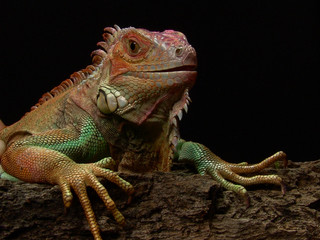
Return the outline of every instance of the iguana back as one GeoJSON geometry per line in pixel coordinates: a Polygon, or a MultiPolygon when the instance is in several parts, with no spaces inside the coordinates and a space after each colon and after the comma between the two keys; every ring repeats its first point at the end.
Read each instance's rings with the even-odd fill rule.
{"type": "Polygon", "coordinates": [[[93,52],[93,56],[92,65],[87,66],[86,68],[72,74],[69,78],[65,80],[48,92],[44,93],[37,103],[31,108],[30,112],[28,112],[17,122],[9,126],[5,126],[0,119],[0,139],[6,141],[16,139],[28,135],[42,132],[44,131],[66,127],[68,117],[68,109],[67,104],[74,104],[69,100],[70,92],[81,86],[83,82],[95,77],[99,71],[101,66],[104,54],[102,51],[97,50],[93,52]],[[14,138],[11,136],[14,135],[14,138]]]}

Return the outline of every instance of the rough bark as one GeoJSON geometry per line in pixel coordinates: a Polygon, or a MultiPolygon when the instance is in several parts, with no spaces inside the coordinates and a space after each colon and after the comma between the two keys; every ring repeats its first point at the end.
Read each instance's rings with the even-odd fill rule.
{"type": "MultiPolygon", "coordinates": [[[[130,204],[126,204],[127,196],[119,188],[107,182],[103,181],[120,210],[127,219],[127,225],[123,228],[117,225],[101,201],[92,190],[88,190],[101,230],[103,239],[219,239],[223,240],[234,239],[320,239],[320,161],[300,163],[291,163],[286,170],[269,168],[263,174],[278,174],[282,176],[287,186],[287,193],[283,196],[277,186],[263,185],[247,187],[251,200],[251,206],[247,209],[242,200],[232,192],[224,190],[208,176],[201,176],[179,166],[170,173],[155,173],[143,175],[134,175],[122,174],[123,177],[134,185],[136,192],[133,200],[130,204]]],[[[0,180],[0,239],[92,239],[86,220],[79,202],[75,197],[71,208],[65,214],[59,187],[47,185],[11,182],[0,180]]]]}

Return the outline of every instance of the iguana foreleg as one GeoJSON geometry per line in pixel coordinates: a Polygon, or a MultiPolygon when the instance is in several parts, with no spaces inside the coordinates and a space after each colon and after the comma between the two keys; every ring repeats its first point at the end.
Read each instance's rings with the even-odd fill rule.
{"type": "Polygon", "coordinates": [[[247,191],[242,185],[262,184],[266,183],[280,185],[283,195],[285,192],[285,186],[281,178],[276,175],[258,175],[251,177],[245,177],[238,175],[242,173],[252,173],[257,172],[269,166],[273,163],[279,160],[283,160],[285,166],[287,165],[286,154],[281,151],[269,157],[257,164],[249,165],[246,163],[235,164],[226,162],[209,150],[208,148],[201,144],[193,142],[187,142],[183,140],[180,140],[177,146],[176,157],[180,160],[184,160],[191,161],[196,167],[198,172],[202,175],[207,174],[209,175],[227,189],[235,192],[244,198],[248,207],[250,203],[247,191]],[[233,182],[238,183],[238,184],[231,183],[233,182]]]}
{"type": "Polygon", "coordinates": [[[98,225],[87,194],[86,187],[88,186],[92,187],[103,201],[107,209],[111,211],[115,219],[119,224],[123,225],[125,220],[122,214],[119,212],[104,186],[98,181],[97,177],[103,177],[116,184],[130,195],[133,193],[133,187],[111,170],[106,168],[112,167],[115,163],[111,158],[105,158],[95,163],[79,164],[75,162],[66,154],[57,150],[57,149],[63,150],[66,144],[69,155],[73,155],[72,147],[76,149],[81,147],[77,141],[84,141],[84,133],[87,137],[88,132],[79,134],[81,135],[74,134],[68,137],[68,129],[58,129],[49,131],[43,134],[29,136],[15,142],[8,147],[1,157],[1,164],[5,172],[27,182],[45,182],[53,184],[58,184],[62,190],[63,200],[65,207],[69,207],[73,198],[71,190],[72,188],[79,198],[90,226],[91,231],[95,239],[101,239],[98,225]]]}

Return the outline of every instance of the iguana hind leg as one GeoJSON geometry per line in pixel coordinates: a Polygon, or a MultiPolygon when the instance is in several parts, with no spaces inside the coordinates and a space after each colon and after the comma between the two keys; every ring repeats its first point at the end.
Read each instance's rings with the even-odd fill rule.
{"type": "MultiPolygon", "coordinates": [[[[2,179],[12,181],[19,181],[19,179],[15,178],[16,177],[12,176],[4,171],[1,165],[0,166],[0,179],[2,179]]],[[[6,145],[4,141],[0,139],[0,164],[1,162],[1,157],[5,151],[6,149],[6,145]]],[[[1,129],[1,125],[2,123],[4,128],[4,124],[1,121],[0,119],[0,131],[1,129]]]]}
{"type": "Polygon", "coordinates": [[[17,178],[16,178],[5,172],[1,166],[0,164],[0,179],[2,179],[12,181],[21,181],[17,178]]]}

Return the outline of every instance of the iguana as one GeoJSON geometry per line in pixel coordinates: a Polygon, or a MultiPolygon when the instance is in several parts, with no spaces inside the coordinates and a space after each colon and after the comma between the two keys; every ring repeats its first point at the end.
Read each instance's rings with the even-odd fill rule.
{"type": "Polygon", "coordinates": [[[246,163],[234,164],[223,161],[202,144],[180,139],[177,122],[182,119],[183,111],[187,112],[190,101],[189,91],[194,85],[197,74],[196,70],[197,62],[196,52],[181,32],[170,30],[155,32],[131,27],[122,29],[116,26],[105,28],[102,41],[97,44],[100,48],[92,52],[92,64],[72,75],[58,86],[43,95],[35,106],[17,122],[10,126],[5,126],[0,120],[0,156],[2,169],[0,177],[13,180],[17,179],[28,182],[56,184],[60,186],[65,207],[70,207],[73,196],[72,189],[79,198],[92,232],[94,239],[101,239],[99,228],[86,191],[87,186],[92,187],[103,201],[118,223],[123,225],[125,220],[103,185],[99,182],[98,177],[105,178],[121,187],[130,197],[134,191],[133,186],[116,173],[128,171],[142,173],[156,171],[169,171],[173,160],[186,160],[192,162],[200,174],[208,174],[225,188],[241,195],[249,205],[249,199],[246,189],[241,185],[268,183],[280,185],[284,194],[285,188],[282,179],[276,175],[259,175],[251,177],[242,177],[239,173],[253,173],[263,169],[278,160],[286,161],[285,153],[279,152],[257,164],[250,165],[246,163]]]}

